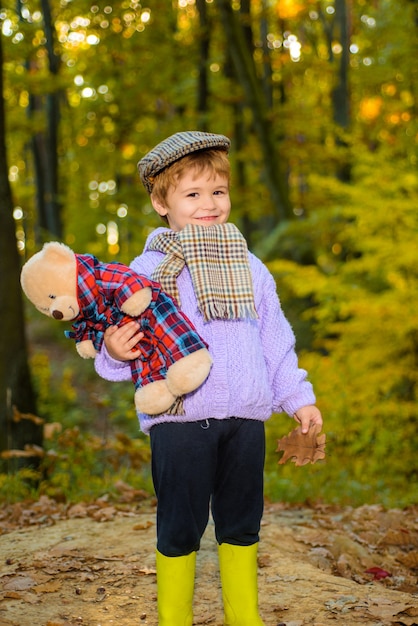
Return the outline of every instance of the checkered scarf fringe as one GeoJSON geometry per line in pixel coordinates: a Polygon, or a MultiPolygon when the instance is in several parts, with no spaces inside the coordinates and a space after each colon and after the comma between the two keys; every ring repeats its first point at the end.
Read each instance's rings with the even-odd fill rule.
{"type": "Polygon", "coordinates": [[[238,229],[232,224],[223,224],[208,227],[192,225],[188,225],[179,232],[167,231],[159,234],[151,242],[149,248],[166,254],[164,260],[157,266],[152,275],[152,279],[161,284],[162,288],[170,294],[181,306],[176,279],[186,264],[191,275],[199,309],[206,321],[213,319],[222,319],[257,318],[254,302],[252,279],[248,259],[248,251],[246,241],[238,229]]]}

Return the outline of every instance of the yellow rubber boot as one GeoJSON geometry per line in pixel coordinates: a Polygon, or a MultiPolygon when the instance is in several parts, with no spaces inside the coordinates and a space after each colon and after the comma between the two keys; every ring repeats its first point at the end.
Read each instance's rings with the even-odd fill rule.
{"type": "Polygon", "coordinates": [[[174,557],[167,557],[157,551],[156,555],[157,577],[158,615],[158,626],[192,626],[193,622],[193,602],[196,556],[196,551],[186,556],[174,557]]]}
{"type": "Polygon", "coordinates": [[[258,543],[248,546],[240,546],[224,543],[218,546],[219,561],[224,611],[224,626],[264,626],[258,612],[257,557],[258,543]]]}

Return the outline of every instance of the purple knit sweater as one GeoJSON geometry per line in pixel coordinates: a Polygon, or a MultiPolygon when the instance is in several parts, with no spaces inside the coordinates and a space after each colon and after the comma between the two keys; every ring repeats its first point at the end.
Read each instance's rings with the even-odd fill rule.
{"type": "MultiPolygon", "coordinates": [[[[155,418],[140,413],[139,418],[142,432],[148,433],[153,425],[167,421],[186,422],[212,418],[221,419],[236,417],[267,421],[273,412],[285,412],[291,416],[301,407],[316,403],[311,383],[306,380],[307,372],[298,367],[294,334],[281,309],[274,279],[264,264],[250,252],[249,261],[252,275],[255,303],[259,319],[214,320],[205,323],[198,309],[190,275],[186,266],[182,271],[177,281],[183,311],[194,324],[201,337],[208,343],[213,365],[209,376],[201,387],[184,398],[184,415],[161,415],[155,418]]],[[[131,380],[130,363],[113,360],[104,346],[94,361],[96,370],[101,377],[112,381],[131,380]]],[[[162,261],[163,253],[149,250],[148,245],[155,235],[167,229],[158,228],[148,237],[143,253],[132,261],[131,268],[140,274],[151,277],[153,270],[162,261]]]]}

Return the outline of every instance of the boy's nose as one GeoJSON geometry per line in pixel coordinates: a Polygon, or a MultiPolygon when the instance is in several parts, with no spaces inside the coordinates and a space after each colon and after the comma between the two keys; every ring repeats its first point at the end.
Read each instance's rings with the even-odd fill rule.
{"type": "Polygon", "coordinates": [[[216,205],[214,197],[211,193],[203,198],[203,208],[207,210],[212,210],[216,208],[216,205]]]}

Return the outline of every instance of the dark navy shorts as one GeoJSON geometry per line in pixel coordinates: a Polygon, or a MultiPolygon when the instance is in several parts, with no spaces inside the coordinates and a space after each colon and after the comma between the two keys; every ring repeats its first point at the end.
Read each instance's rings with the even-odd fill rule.
{"type": "Polygon", "coordinates": [[[183,556],[199,549],[201,538],[207,525],[211,508],[217,542],[238,545],[251,545],[258,542],[263,508],[263,476],[265,452],[264,422],[233,417],[226,419],[212,419],[188,423],[164,423],[153,426],[150,432],[152,455],[152,471],[154,486],[158,502],[157,509],[157,550],[167,556],[183,556]]]}

